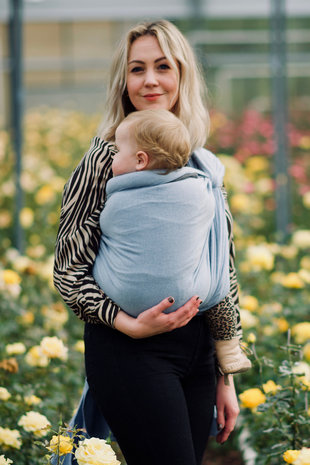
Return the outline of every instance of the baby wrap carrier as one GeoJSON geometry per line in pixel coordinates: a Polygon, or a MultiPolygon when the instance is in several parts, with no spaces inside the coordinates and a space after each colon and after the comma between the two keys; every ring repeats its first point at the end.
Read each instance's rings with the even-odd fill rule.
{"type": "Polygon", "coordinates": [[[226,296],[229,290],[228,243],[224,205],[220,189],[224,172],[223,166],[216,157],[209,157],[209,173],[190,167],[185,167],[165,175],[158,171],[147,171],[128,173],[109,180],[106,188],[107,200],[100,217],[100,225],[102,233],[99,250],[93,269],[93,276],[99,285],[111,299],[130,315],[136,317],[143,311],[155,305],[170,294],[174,297],[175,303],[168,311],[175,311],[196,293],[203,301],[199,311],[204,311],[216,304],[226,296]]]}
{"type": "MultiPolygon", "coordinates": [[[[162,280],[159,286],[160,295],[156,295],[155,305],[162,299],[171,295],[176,299],[176,304],[184,298],[187,291],[188,298],[195,294],[206,298],[200,307],[201,311],[207,310],[225,297],[229,290],[229,257],[228,236],[224,200],[221,189],[224,173],[224,166],[212,153],[204,149],[198,149],[192,154],[187,167],[167,175],[161,175],[147,171],[143,173],[131,173],[137,175],[129,178],[134,179],[132,188],[125,187],[119,191],[125,203],[122,207],[128,204],[127,196],[132,199],[131,190],[135,191],[135,198],[138,205],[144,200],[146,204],[145,217],[140,213],[140,208],[135,208],[135,218],[128,211],[125,215],[124,224],[119,222],[117,208],[110,212],[115,224],[107,225],[108,229],[119,225],[119,232],[124,242],[120,250],[117,236],[108,236],[107,245],[113,240],[113,254],[107,255],[111,264],[106,276],[106,282],[102,281],[102,288],[109,297],[114,298],[108,291],[109,281],[115,279],[113,268],[119,273],[121,257],[114,254],[122,254],[128,249],[127,236],[137,248],[136,253],[142,254],[149,248],[152,252],[150,262],[139,258],[149,277],[153,270],[155,280],[156,276],[153,268],[158,261],[159,265],[156,272],[167,267],[181,284],[177,288],[166,271],[168,285],[162,288],[162,280]],[[204,252],[198,261],[196,274],[187,278],[187,284],[201,285],[198,275],[199,265],[210,281],[203,283],[201,294],[197,289],[183,289],[183,283],[178,261],[178,256],[185,258],[193,253],[197,257],[197,250],[204,252]],[[174,192],[170,206],[164,196],[160,199],[153,194],[166,186],[168,187],[167,192],[174,192]],[[163,256],[162,250],[167,248],[163,240],[171,240],[172,237],[172,247],[176,256],[172,258],[168,248],[169,259],[163,256]],[[196,221],[195,225],[201,229],[198,234],[190,233],[187,215],[196,221]],[[152,195],[145,198],[142,187],[134,184],[145,182],[152,195]],[[172,224],[174,230],[172,235],[170,227],[173,220],[168,216],[168,220],[164,215],[165,209],[174,218],[180,222],[172,224]],[[144,225],[148,228],[140,237],[139,230],[143,231],[144,225]],[[195,216],[201,211],[203,221],[195,216]],[[182,295],[176,294],[180,286],[182,295]],[[155,229],[161,240],[153,233],[155,229]],[[155,211],[162,216],[155,216],[155,211]],[[192,187],[196,197],[191,192],[192,187]],[[177,236],[173,237],[175,229],[177,236]],[[143,174],[147,175],[143,181],[143,174]]],[[[70,422],[70,427],[82,428],[86,430],[85,437],[109,437],[109,427],[95,403],[85,379],[84,389],[76,412],[70,422]]],[[[132,265],[126,272],[125,280],[133,284],[133,290],[128,292],[136,300],[135,293],[141,289],[144,278],[136,268],[138,262],[134,254],[132,265]]],[[[107,257],[99,255],[104,252],[101,246],[93,271],[94,276],[100,285],[100,280],[97,276],[107,257]]],[[[111,179],[107,185],[107,201],[101,217],[103,221],[105,210],[113,198],[109,185],[113,187],[114,181],[126,179],[127,175],[111,179]]],[[[64,465],[78,464],[71,453],[61,457],[64,465]]],[[[216,416],[209,435],[217,435],[216,416]]],[[[53,465],[57,465],[57,457],[55,454],[52,460],[53,465]]],[[[125,255],[127,260],[132,252],[130,248],[125,255]]],[[[146,285],[152,294],[152,282],[146,285]]],[[[182,273],[186,274],[187,268],[183,265],[182,273]]],[[[141,309],[149,308],[144,304],[140,304],[141,309]]],[[[119,303],[118,294],[114,300],[119,303]]],[[[101,225],[105,230],[105,225],[101,220],[101,225]]],[[[187,263],[191,263],[191,256],[187,263]]],[[[124,305],[126,311],[126,301],[124,305]]]]}

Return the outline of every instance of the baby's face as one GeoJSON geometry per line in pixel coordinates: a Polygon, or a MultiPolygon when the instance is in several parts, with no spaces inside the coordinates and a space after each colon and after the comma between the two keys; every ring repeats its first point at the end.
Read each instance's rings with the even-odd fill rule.
{"type": "Polygon", "coordinates": [[[112,169],[114,177],[115,176],[136,171],[136,155],[137,149],[136,144],[134,138],[132,134],[132,129],[128,123],[124,122],[119,125],[116,131],[115,138],[115,144],[117,148],[117,152],[114,157],[112,164],[112,169]]]}

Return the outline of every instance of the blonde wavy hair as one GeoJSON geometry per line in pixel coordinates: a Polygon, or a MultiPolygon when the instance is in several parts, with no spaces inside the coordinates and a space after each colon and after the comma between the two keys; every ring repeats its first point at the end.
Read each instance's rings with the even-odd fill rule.
{"type": "Polygon", "coordinates": [[[135,110],[129,99],[127,91],[127,68],[129,52],[132,44],[136,39],[148,35],[154,36],[158,41],[159,45],[167,59],[179,75],[179,94],[178,99],[173,109],[174,114],[181,120],[189,131],[191,143],[191,150],[204,145],[209,132],[210,122],[206,102],[206,86],[192,49],[188,42],[176,26],[165,19],[152,22],[143,22],[130,29],[119,45],[115,53],[110,72],[110,80],[107,91],[106,112],[104,119],[99,129],[99,136],[106,140],[114,141],[116,128],[126,116],[135,110]]]}
{"type": "Polygon", "coordinates": [[[147,169],[160,169],[165,170],[165,174],[177,169],[182,168],[188,161],[191,151],[191,145],[189,133],[184,124],[172,112],[162,109],[154,110],[143,110],[130,113],[122,122],[128,124],[128,130],[132,132],[138,150],[142,150],[148,154],[150,159],[147,169]]]}

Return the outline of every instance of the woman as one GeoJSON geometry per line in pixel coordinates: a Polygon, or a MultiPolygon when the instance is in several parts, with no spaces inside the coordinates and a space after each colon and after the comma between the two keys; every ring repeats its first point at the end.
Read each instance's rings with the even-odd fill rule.
{"type": "MultiPolygon", "coordinates": [[[[91,274],[100,236],[99,217],[105,201],[105,184],[110,177],[116,127],[129,112],[150,109],[166,109],[176,114],[189,130],[193,151],[204,145],[210,123],[203,101],[204,86],[190,46],[177,28],[167,21],[158,21],[139,25],[130,30],[116,52],[112,68],[106,110],[106,117],[101,131],[65,186],[56,250],[54,275],[55,284],[65,301],[85,323],[85,352],[86,371],[91,393],[117,439],[128,465],[200,465],[213,417],[213,406],[216,401],[219,429],[216,441],[224,443],[234,427],[239,411],[232,378],[227,386],[219,375],[216,384],[212,341],[205,319],[196,315],[201,301],[196,295],[174,313],[164,313],[173,303],[173,297],[168,297],[136,318],[129,316],[99,289],[91,274]]],[[[237,288],[233,263],[234,251],[231,241],[231,293],[219,306],[238,305],[237,288]]],[[[227,208],[228,225],[231,237],[231,217],[227,208]]]]}

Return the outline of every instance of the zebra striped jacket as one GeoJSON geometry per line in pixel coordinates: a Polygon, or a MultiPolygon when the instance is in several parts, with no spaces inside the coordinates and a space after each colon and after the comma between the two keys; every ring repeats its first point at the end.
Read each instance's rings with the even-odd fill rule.
{"type": "MultiPolygon", "coordinates": [[[[105,184],[112,176],[111,164],[114,147],[112,143],[104,141],[95,136],[89,149],[73,172],[64,188],[62,200],[59,228],[56,241],[54,265],[54,284],[65,302],[75,313],[82,320],[87,323],[106,324],[112,327],[120,307],[114,302],[99,288],[92,275],[92,267],[98,250],[101,233],[99,222],[99,218],[105,202],[105,184]]],[[[241,337],[241,329],[238,293],[238,286],[234,262],[235,256],[232,227],[233,221],[228,205],[226,192],[224,191],[226,202],[226,215],[228,226],[230,250],[230,292],[226,298],[218,304],[222,309],[232,307],[237,315],[237,334],[241,337]]]]}

